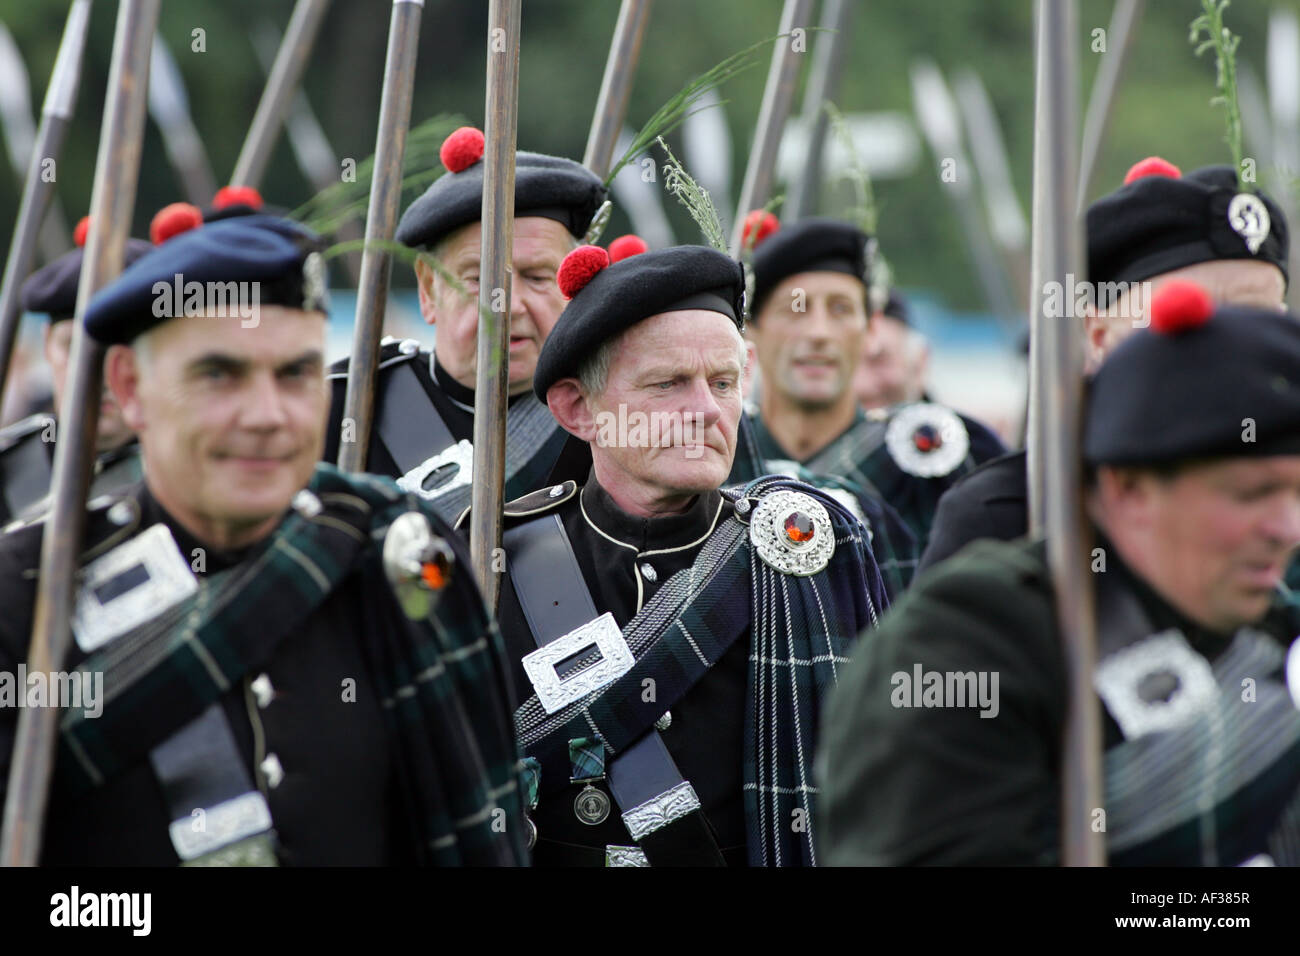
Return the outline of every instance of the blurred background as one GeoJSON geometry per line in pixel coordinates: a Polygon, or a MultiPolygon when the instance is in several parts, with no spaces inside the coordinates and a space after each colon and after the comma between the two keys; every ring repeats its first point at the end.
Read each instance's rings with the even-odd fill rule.
{"type": "MultiPolygon", "coordinates": [[[[880,247],[931,346],[931,395],[984,419],[1015,440],[1025,399],[1024,340],[1033,121],[1033,3],[1025,0],[852,0],[844,69],[834,100],[874,185],[880,247]]],[[[293,8],[292,0],[167,0],[158,34],[176,69],[164,90],[159,76],[173,71],[155,61],[156,102],[148,125],[132,235],[144,236],[156,210],[229,178],[265,82],[267,67],[293,8]],[[187,110],[202,146],[202,162],[188,180],[175,170],[159,120],[187,110]]],[[[1210,106],[1216,84],[1213,54],[1196,57],[1188,40],[1189,24],[1202,11],[1199,0],[1146,2],[1088,194],[1090,199],[1117,188],[1131,163],[1157,153],[1186,169],[1230,160],[1221,108],[1210,106]]],[[[333,0],[304,79],[295,137],[281,136],[261,187],[268,204],[296,210],[321,189],[321,172],[305,173],[302,154],[314,155],[338,176],[349,158],[358,163],[373,152],[390,5],[380,0],[333,0]]],[[[581,158],[619,6],[617,0],[525,0],[517,141],[521,148],[581,158]]],[[[1257,158],[1261,184],[1294,200],[1300,174],[1296,130],[1300,102],[1300,0],[1236,0],[1224,20],[1242,39],[1238,52],[1246,154],[1257,158]]],[[[634,130],[690,80],[732,53],[777,34],[782,0],[654,0],[626,119],[634,130]]],[[[9,244],[34,129],[69,7],[60,0],[0,0],[0,112],[6,149],[0,157],[0,243],[9,244]]],[[[483,125],[487,0],[425,0],[412,124],[450,113],[483,125]]],[[[668,137],[674,151],[710,191],[729,230],[767,71],[768,47],[749,70],[721,85],[713,106],[668,137]]],[[[72,226],[88,210],[117,3],[95,3],[76,116],[58,169],[56,202],[37,263],[70,246],[72,226]]],[[[642,187],[635,162],[624,175],[604,242],[636,227],[653,245],[701,240],[688,215],[655,184],[642,187]]],[[[1100,62],[1118,50],[1096,31],[1110,28],[1112,0],[1079,0],[1080,110],[1084,110],[1100,62]]],[[[28,318],[4,422],[28,412],[41,401],[40,324],[28,318]]],[[[803,175],[808,123],[805,68],[783,145],[776,193],[803,175]]],[[[852,185],[841,177],[851,156],[832,136],[815,211],[829,215],[853,205],[852,185]]],[[[389,331],[432,337],[418,321],[411,269],[395,265],[389,331]]],[[[336,261],[332,349],[340,355],[349,340],[354,300],[349,271],[336,261]]]]}

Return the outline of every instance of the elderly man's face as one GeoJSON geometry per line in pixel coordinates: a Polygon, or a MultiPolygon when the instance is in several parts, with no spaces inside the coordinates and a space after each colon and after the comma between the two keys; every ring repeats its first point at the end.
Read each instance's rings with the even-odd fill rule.
{"type": "MultiPolygon", "coordinates": [[[[509,394],[514,395],[529,391],[541,348],[566,304],[556,281],[559,266],[575,243],[565,227],[555,220],[539,217],[522,217],[514,222],[509,359],[509,394]]],[[[467,295],[460,294],[451,284],[422,262],[417,265],[421,310],[427,323],[437,325],[436,352],[440,364],[462,385],[474,388],[476,372],[482,224],[476,221],[454,232],[438,248],[438,258],[445,269],[464,287],[467,295]]]]}
{"type": "MultiPolygon", "coordinates": [[[[56,414],[61,408],[65,390],[74,322],[69,319],[52,323],[46,327],[44,341],[44,353],[51,370],[52,388],[56,414]]],[[[106,386],[102,396],[97,428],[96,450],[102,452],[116,448],[132,438],[132,432],[123,419],[121,409],[106,386]]]]}
{"type": "Polygon", "coordinates": [[[857,367],[854,379],[854,391],[858,401],[864,408],[888,407],[900,403],[919,399],[924,389],[926,350],[924,344],[915,339],[911,331],[903,322],[883,314],[872,317],[860,363],[857,367]]]}
{"type": "Polygon", "coordinates": [[[1095,369],[1109,352],[1137,329],[1147,324],[1146,313],[1150,300],[1163,285],[1174,279],[1194,281],[1207,290],[1215,303],[1279,310],[1284,309],[1285,282],[1279,268],[1269,263],[1251,260],[1235,259],[1203,262],[1146,279],[1145,294],[1125,292],[1104,315],[1090,315],[1085,319],[1088,369],[1095,369]]]}
{"type": "Polygon", "coordinates": [[[143,357],[121,345],[109,350],[109,379],[127,420],[139,435],[149,488],[162,505],[197,536],[216,547],[237,547],[254,542],[272,530],[299,490],[306,486],[323,449],[328,394],[322,372],[326,322],[322,313],[262,305],[258,325],[245,329],[239,319],[195,316],[172,319],[148,333],[143,357]]]}
{"type": "Polygon", "coordinates": [[[662,498],[696,494],[721,487],[732,467],[741,412],[745,349],[733,323],[720,313],[704,310],[684,310],[652,316],[630,328],[615,345],[604,392],[586,398],[596,431],[591,450],[603,481],[636,485],[662,498]],[[602,423],[615,426],[621,419],[629,428],[602,428],[602,423]],[[638,434],[637,423],[646,427],[638,434]]]}
{"type": "Polygon", "coordinates": [[[1259,619],[1267,610],[1275,588],[1300,540],[1300,455],[1225,460],[1189,466],[1171,479],[1146,472],[1101,468],[1094,502],[1102,522],[1118,542],[1126,542],[1130,564],[1172,604],[1202,625],[1225,633],[1259,619]]]}
{"type": "Polygon", "coordinates": [[[863,283],[856,278],[837,272],[805,272],[788,277],[769,294],[751,331],[763,377],[764,390],[772,390],[784,400],[802,409],[823,409],[838,403],[849,389],[862,350],[867,328],[863,283]]]}

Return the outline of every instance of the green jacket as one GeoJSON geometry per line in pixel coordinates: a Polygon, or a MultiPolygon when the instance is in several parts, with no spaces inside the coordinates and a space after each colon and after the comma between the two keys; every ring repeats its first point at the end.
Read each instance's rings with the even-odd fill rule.
{"type": "MultiPolygon", "coordinates": [[[[1057,862],[1061,745],[1065,715],[1066,677],[1043,543],[1024,540],[1016,542],[979,541],[919,579],[874,632],[863,637],[833,694],[816,767],[822,790],[821,853],[831,865],[1040,864],[1057,862]],[[946,692],[926,699],[930,671],[942,676],[946,692]],[[948,678],[972,673],[975,681],[948,678]]],[[[1109,575],[1138,600],[1153,635],[1175,627],[1212,670],[1214,679],[1195,721],[1181,729],[1126,736],[1103,703],[1105,796],[1101,814],[1111,862],[1119,864],[1236,864],[1263,852],[1284,863],[1300,806],[1300,716],[1285,687],[1286,648],[1298,631],[1294,608],[1278,604],[1257,627],[1227,637],[1193,626],[1123,565],[1108,547],[1109,575]]]]}

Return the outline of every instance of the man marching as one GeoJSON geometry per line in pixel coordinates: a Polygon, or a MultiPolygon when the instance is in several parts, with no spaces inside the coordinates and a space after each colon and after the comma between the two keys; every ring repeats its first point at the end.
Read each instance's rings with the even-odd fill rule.
{"type": "Polygon", "coordinates": [[[554,484],[507,505],[501,627],[524,700],[515,719],[534,785],[535,860],[540,865],[814,865],[815,790],[809,774],[821,696],[833,682],[858,631],[875,623],[883,586],[860,523],[832,497],[798,481],[779,476],[720,491],[733,464],[747,364],[743,335],[743,276],[737,261],[706,247],[677,247],[634,256],[611,265],[604,250],[587,246],[571,252],[560,271],[560,286],[571,299],[542,351],[533,385],[565,430],[590,445],[593,465],[586,481],[554,484]]]}
{"type": "MultiPolygon", "coordinates": [[[[0,430],[0,524],[42,511],[51,486],[54,443],[57,437],[57,419],[38,412],[0,430]]],[[[50,368],[55,411],[61,406],[68,366],[73,317],[89,220],[87,216],[79,223],[75,235],[77,247],[30,275],[21,288],[23,309],[49,317],[44,332],[44,353],[50,368]]],[[[137,444],[113,397],[105,390],[99,416],[92,495],[114,490],[140,478],[137,444]]],[[[127,266],[150,250],[150,243],[128,238],[123,256],[127,266]]]]}
{"type": "MultiPolygon", "coordinates": [[[[422,350],[414,340],[386,343],[380,355],[375,414],[366,470],[398,479],[400,486],[432,501],[438,513],[451,521],[469,504],[472,481],[472,446],[476,353],[484,141],[482,132],[465,126],[448,136],[439,154],[447,171],[403,214],[395,237],[407,246],[429,253],[437,265],[416,263],[421,313],[438,334],[433,351],[422,350]]],[[[530,386],[540,351],[564,304],[555,277],[565,255],[585,236],[607,194],[599,178],[572,160],[521,151],[516,156],[512,299],[510,304],[509,411],[507,419],[506,497],[516,497],[542,484],[554,473],[586,472],[585,451],[570,445],[567,451],[579,453],[576,466],[560,460],[567,440],[544,406],[531,395],[530,386]]],[[[331,368],[332,399],[324,460],[336,461],[340,442],[351,431],[343,420],[347,360],[331,368]]]]}
{"type": "MultiPolygon", "coordinates": [[[[127,425],[138,434],[146,481],[90,508],[68,668],[81,685],[102,690],[63,715],[41,861],[48,864],[517,864],[525,861],[526,841],[509,707],[510,692],[494,629],[470,574],[465,549],[420,497],[401,493],[388,479],[344,475],[320,461],[327,396],[323,361],[326,283],[317,237],[290,221],[257,215],[214,223],[177,236],[142,258],[96,295],[86,313],[86,333],[107,346],[106,377],[127,425]],[[197,298],[166,308],[158,293],[181,281],[197,298]],[[240,308],[212,305],[216,283],[238,287],[240,308]]],[[[17,530],[0,541],[5,614],[0,622],[0,670],[12,674],[25,660],[44,523],[17,530]]],[[[7,780],[17,709],[0,707],[0,779],[7,780]]]]}
{"type": "Polygon", "coordinates": [[[940,495],[961,475],[1005,450],[992,431],[936,403],[915,403],[863,414],[858,406],[853,381],[868,327],[868,236],[858,227],[833,220],[816,218],[761,231],[752,256],[755,290],[751,311],[755,319],[751,331],[762,375],[759,414],[752,419],[759,449],[764,458],[792,459],[819,473],[844,477],[877,494],[903,518],[923,550],[940,495]]]}
{"type": "MultiPolygon", "coordinates": [[[[1283,211],[1265,193],[1240,192],[1231,166],[1208,166],[1183,175],[1176,165],[1152,156],[1131,167],[1121,188],[1090,205],[1087,214],[1088,276],[1095,296],[1084,317],[1087,371],[1092,372],[1115,346],[1147,323],[1148,298],[1168,282],[1184,278],[1202,284],[1217,302],[1281,310],[1287,283],[1289,233],[1283,211]]],[[[931,539],[920,563],[923,570],[947,558],[975,539],[1013,540],[1029,532],[1026,455],[1022,450],[984,464],[954,486],[939,504],[931,539]]]]}
{"type": "MultiPolygon", "coordinates": [[[[1106,835],[1108,859],[1119,865],[1228,866],[1267,857],[1280,864],[1300,863],[1300,717],[1295,700],[1299,609],[1278,584],[1300,540],[1300,322],[1275,310],[1215,305],[1204,287],[1178,279],[1155,294],[1149,325],[1113,349],[1095,376],[1085,417],[1086,508],[1097,534],[1090,562],[1097,609],[1098,663],[1091,679],[1102,704],[1104,797],[1089,823],[1106,835]]],[[[921,578],[857,652],[833,697],[818,767],[827,802],[822,849],[834,864],[1032,864],[1058,861],[1066,684],[1064,653],[1043,540],[980,541],[921,578]]]]}

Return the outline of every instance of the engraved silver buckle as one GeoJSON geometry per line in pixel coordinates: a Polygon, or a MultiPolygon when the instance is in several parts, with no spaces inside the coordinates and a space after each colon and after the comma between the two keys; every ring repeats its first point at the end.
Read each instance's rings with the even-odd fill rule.
{"type": "Polygon", "coordinates": [[[84,653],[88,653],[160,614],[197,591],[197,580],[184,559],[169,529],[160,522],[99,557],[85,567],[75,607],[72,628],[78,645],[84,653]]]}
{"type": "Polygon", "coordinates": [[[679,784],[622,814],[622,819],[632,837],[639,842],[647,835],[670,824],[702,806],[691,784],[686,780],[679,784]]]}
{"type": "Polygon", "coordinates": [[[635,659],[611,613],[607,612],[523,657],[522,664],[546,713],[552,714],[622,676],[634,665],[635,659]],[[602,659],[562,678],[557,671],[557,665],[592,646],[599,650],[602,659]]]}
{"type": "Polygon", "coordinates": [[[643,850],[638,847],[607,845],[605,863],[606,867],[649,867],[650,863],[643,850]]]}
{"type": "Polygon", "coordinates": [[[201,817],[187,817],[172,821],[169,826],[169,834],[174,848],[182,862],[189,862],[250,837],[270,830],[272,823],[269,807],[264,796],[259,791],[250,791],[211,807],[199,810],[201,817]]]}
{"type": "Polygon", "coordinates": [[[431,457],[397,479],[396,483],[401,489],[431,500],[457,488],[472,485],[473,446],[470,441],[463,439],[438,454],[431,457]],[[455,470],[449,469],[448,476],[432,488],[424,489],[424,481],[439,469],[455,464],[455,470]]]}

